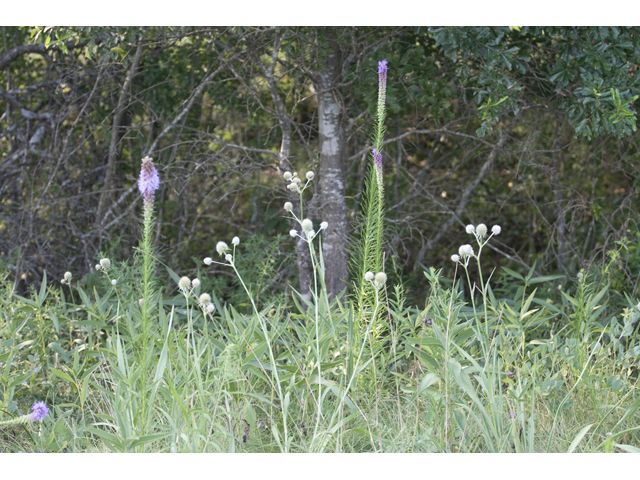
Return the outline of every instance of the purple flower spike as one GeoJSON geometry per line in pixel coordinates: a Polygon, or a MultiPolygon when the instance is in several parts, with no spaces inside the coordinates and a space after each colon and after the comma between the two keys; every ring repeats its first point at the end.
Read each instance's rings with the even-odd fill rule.
{"type": "Polygon", "coordinates": [[[377,151],[378,150],[374,148],[372,152],[374,160],[374,164],[379,171],[382,172],[382,157],[381,153],[377,151]]]}
{"type": "Polygon", "coordinates": [[[378,62],[378,67],[379,81],[380,85],[385,85],[386,87],[387,75],[388,68],[387,65],[387,60],[382,60],[378,62]]]}
{"type": "Polygon", "coordinates": [[[49,410],[43,401],[35,402],[32,407],[32,412],[29,416],[29,419],[34,422],[43,420],[48,414],[49,410]]]}
{"type": "Polygon", "coordinates": [[[159,175],[154,165],[151,157],[147,156],[141,160],[142,162],[140,174],[138,181],[139,192],[143,195],[145,202],[153,199],[154,193],[160,186],[160,182],[159,175]]]}

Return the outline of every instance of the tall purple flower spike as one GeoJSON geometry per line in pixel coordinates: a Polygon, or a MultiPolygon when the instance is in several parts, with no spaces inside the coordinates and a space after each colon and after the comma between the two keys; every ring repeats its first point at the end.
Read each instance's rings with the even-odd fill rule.
{"type": "Polygon", "coordinates": [[[146,204],[152,201],[154,196],[154,192],[159,189],[160,183],[159,175],[154,165],[151,157],[147,156],[142,159],[140,175],[138,181],[138,187],[140,192],[143,196],[145,203],[146,204]]]}
{"type": "Polygon", "coordinates": [[[387,60],[382,60],[378,62],[379,85],[382,86],[384,85],[386,88],[387,74],[388,68],[387,64],[387,60]]]}
{"type": "Polygon", "coordinates": [[[34,422],[43,420],[49,412],[48,408],[43,401],[35,402],[32,407],[32,412],[29,416],[29,419],[34,422]]]}
{"type": "Polygon", "coordinates": [[[372,151],[373,154],[374,164],[378,170],[378,171],[382,173],[382,157],[381,153],[377,151],[378,150],[374,148],[372,151]]]}

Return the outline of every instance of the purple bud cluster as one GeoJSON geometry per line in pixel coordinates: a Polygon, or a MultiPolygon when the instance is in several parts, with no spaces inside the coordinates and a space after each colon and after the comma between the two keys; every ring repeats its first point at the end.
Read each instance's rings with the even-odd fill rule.
{"type": "Polygon", "coordinates": [[[140,174],[138,181],[138,187],[140,192],[143,196],[145,204],[153,202],[154,192],[159,189],[160,183],[159,175],[154,165],[151,157],[147,156],[141,160],[142,162],[140,174]]]}
{"type": "Polygon", "coordinates": [[[379,83],[380,87],[386,87],[387,77],[388,66],[387,65],[387,60],[382,60],[378,62],[378,67],[379,83]]]}
{"type": "Polygon", "coordinates": [[[380,173],[382,173],[382,156],[380,152],[376,149],[374,148],[372,151],[373,154],[374,164],[380,173]]]}

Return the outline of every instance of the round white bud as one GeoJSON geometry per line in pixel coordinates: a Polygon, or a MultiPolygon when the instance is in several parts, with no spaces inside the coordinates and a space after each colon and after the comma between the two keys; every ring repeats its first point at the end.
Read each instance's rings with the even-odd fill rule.
{"type": "Polygon", "coordinates": [[[454,261],[452,262],[456,263],[460,261],[460,256],[456,254],[455,254],[451,256],[451,261],[454,261]]]}
{"type": "Polygon", "coordinates": [[[209,303],[206,308],[207,308],[208,313],[212,314],[215,310],[215,306],[211,303],[209,303]]]}
{"type": "Polygon", "coordinates": [[[298,192],[299,189],[296,183],[291,183],[286,187],[290,190],[294,192],[298,192]]]}
{"type": "Polygon", "coordinates": [[[290,181],[293,177],[292,173],[288,171],[286,171],[283,175],[283,176],[286,181],[290,181]]]}
{"type": "Polygon", "coordinates": [[[387,280],[387,275],[383,272],[378,272],[375,276],[375,282],[379,284],[379,285],[383,285],[387,280]]]}
{"type": "Polygon", "coordinates": [[[211,299],[210,295],[206,293],[202,293],[199,298],[199,303],[203,306],[205,306],[211,303],[211,299]]]}
{"type": "Polygon", "coordinates": [[[140,298],[138,301],[140,307],[142,308],[144,305],[144,299],[140,298]]]}
{"type": "Polygon", "coordinates": [[[475,232],[475,228],[474,225],[470,224],[466,226],[466,232],[469,234],[473,234],[475,232]]]}
{"type": "Polygon", "coordinates": [[[230,254],[226,254],[225,256],[225,260],[229,263],[233,263],[233,256],[230,254]]]}
{"type": "Polygon", "coordinates": [[[235,246],[238,246],[240,242],[240,241],[239,237],[235,236],[235,238],[234,236],[231,243],[235,246]]]}
{"type": "Polygon", "coordinates": [[[110,268],[111,263],[109,259],[105,258],[104,258],[100,260],[100,266],[105,270],[110,268]]]}
{"type": "Polygon", "coordinates": [[[117,281],[116,279],[112,279],[111,282],[111,283],[114,287],[115,285],[116,287],[117,281]]]}
{"type": "Polygon", "coordinates": [[[320,227],[321,230],[324,230],[328,228],[328,222],[324,221],[325,222],[321,222],[320,227]]]}
{"type": "Polygon", "coordinates": [[[484,237],[487,233],[487,229],[486,225],[481,223],[476,227],[476,231],[477,233],[480,237],[484,237]]]}
{"type": "Polygon", "coordinates": [[[315,176],[313,171],[308,171],[306,174],[306,179],[310,181],[313,180],[314,176],[315,176]]]}
{"type": "Polygon", "coordinates": [[[472,256],[474,253],[473,249],[471,245],[466,244],[459,247],[459,255],[462,257],[472,256]]]}
{"type": "Polygon", "coordinates": [[[294,177],[292,181],[297,185],[300,185],[302,182],[302,180],[298,177],[294,177]]]}
{"type": "Polygon", "coordinates": [[[501,232],[501,227],[498,225],[494,225],[492,228],[492,234],[495,235],[499,235],[501,232]]]}
{"type": "Polygon", "coordinates": [[[203,262],[207,265],[211,265],[212,261],[213,260],[209,257],[205,257],[207,258],[204,258],[203,262]]]}
{"type": "Polygon", "coordinates": [[[180,289],[185,290],[189,288],[191,284],[191,280],[188,277],[184,276],[182,277],[181,277],[178,283],[180,289]]]}
{"type": "Polygon", "coordinates": [[[290,202],[286,202],[284,205],[284,207],[285,211],[290,212],[291,212],[293,208],[293,204],[290,202]]]}
{"type": "Polygon", "coordinates": [[[312,238],[315,236],[316,232],[312,229],[307,232],[307,237],[311,239],[312,238]]]}
{"type": "Polygon", "coordinates": [[[66,280],[64,278],[60,280],[61,284],[64,284],[62,285],[66,284],[66,280]]]}
{"type": "Polygon", "coordinates": [[[371,271],[369,271],[364,274],[365,281],[371,281],[374,279],[375,275],[371,271]]]}
{"type": "Polygon", "coordinates": [[[100,264],[96,264],[95,267],[96,270],[100,270],[101,268],[100,264]]]}
{"type": "Polygon", "coordinates": [[[198,278],[194,278],[196,279],[193,279],[192,284],[193,288],[195,288],[199,287],[201,283],[199,279],[198,278]]]}
{"type": "Polygon", "coordinates": [[[304,219],[301,224],[303,231],[308,231],[312,229],[313,227],[313,222],[309,219],[304,219]]]}
{"type": "Polygon", "coordinates": [[[72,278],[72,273],[68,271],[64,273],[64,279],[68,282],[70,282],[72,278]]]}
{"type": "Polygon", "coordinates": [[[291,237],[295,238],[296,236],[297,238],[297,231],[295,229],[291,229],[289,233],[291,237]]]}
{"type": "Polygon", "coordinates": [[[216,246],[216,250],[219,255],[222,256],[226,253],[229,249],[228,245],[224,242],[223,241],[219,241],[216,246]]]}

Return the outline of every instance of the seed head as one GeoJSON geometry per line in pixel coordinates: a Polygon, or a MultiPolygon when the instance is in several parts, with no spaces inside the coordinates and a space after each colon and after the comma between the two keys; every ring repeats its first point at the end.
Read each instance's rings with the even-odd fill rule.
{"type": "Polygon", "coordinates": [[[480,237],[484,237],[487,233],[487,229],[486,225],[481,223],[476,228],[476,232],[480,237]]]}
{"type": "Polygon", "coordinates": [[[295,238],[295,236],[296,238],[298,233],[297,230],[293,229],[292,229],[289,233],[291,237],[295,238]]]}
{"type": "Polygon", "coordinates": [[[203,262],[207,265],[211,265],[212,261],[211,257],[207,257],[205,258],[204,258],[203,262]]]}
{"type": "Polygon", "coordinates": [[[228,245],[224,242],[223,241],[219,241],[216,246],[216,250],[220,256],[223,256],[229,249],[228,245]]]}
{"type": "Polygon", "coordinates": [[[313,179],[315,175],[313,171],[308,171],[306,174],[306,179],[310,181],[313,180],[313,179]]]}
{"type": "Polygon", "coordinates": [[[304,219],[301,224],[303,231],[308,231],[312,229],[313,227],[313,222],[309,219],[304,219]]]}
{"type": "Polygon", "coordinates": [[[321,222],[320,227],[321,230],[324,230],[328,228],[328,222],[324,221],[325,222],[321,222]]]}
{"type": "Polygon", "coordinates": [[[192,281],[192,285],[194,289],[195,288],[199,287],[201,283],[199,279],[197,278],[196,278],[192,281]]]}
{"type": "Polygon", "coordinates": [[[498,225],[494,225],[492,228],[492,234],[495,235],[499,235],[501,232],[501,227],[498,225]]]}
{"type": "Polygon", "coordinates": [[[375,276],[375,281],[378,285],[382,285],[386,283],[387,279],[387,275],[383,272],[378,272],[375,276]]]}
{"type": "Polygon", "coordinates": [[[205,306],[206,306],[211,303],[211,299],[210,295],[206,293],[202,293],[199,298],[199,301],[200,305],[205,306]]]}
{"type": "Polygon", "coordinates": [[[239,245],[240,241],[239,237],[235,236],[236,237],[233,237],[232,241],[232,245],[237,246],[239,245]]]}
{"type": "Polygon", "coordinates": [[[185,290],[189,288],[191,284],[191,280],[188,277],[184,276],[182,277],[181,277],[178,283],[180,289],[185,290]]]}
{"type": "Polygon", "coordinates": [[[475,232],[475,228],[474,225],[470,224],[466,226],[466,232],[469,234],[473,234],[475,232]]]}
{"type": "Polygon", "coordinates": [[[112,279],[111,282],[112,286],[116,286],[117,285],[117,281],[116,279],[112,279]]]}
{"type": "Polygon", "coordinates": [[[367,280],[368,282],[373,280],[375,276],[372,271],[367,271],[369,272],[366,272],[364,277],[366,282],[367,280]]]}
{"type": "Polygon", "coordinates": [[[283,176],[286,181],[290,181],[293,177],[292,173],[288,171],[286,171],[283,175],[283,176]]]}
{"type": "Polygon", "coordinates": [[[64,273],[64,279],[66,282],[70,282],[72,278],[72,273],[68,271],[64,273]]]}
{"type": "Polygon", "coordinates": [[[106,270],[109,269],[111,264],[109,259],[105,258],[104,258],[99,261],[101,267],[106,270]]]}
{"type": "Polygon", "coordinates": [[[284,205],[284,207],[285,211],[290,212],[291,212],[293,208],[293,204],[290,202],[286,202],[284,205]]]}
{"type": "Polygon", "coordinates": [[[455,254],[451,256],[451,260],[455,263],[459,262],[460,260],[460,256],[456,254],[455,254]]]}

